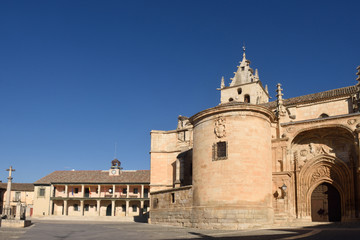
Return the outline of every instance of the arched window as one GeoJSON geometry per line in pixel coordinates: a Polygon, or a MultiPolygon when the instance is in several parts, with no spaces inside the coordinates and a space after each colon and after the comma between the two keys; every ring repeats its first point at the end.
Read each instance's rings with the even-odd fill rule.
{"type": "Polygon", "coordinates": [[[250,97],[247,93],[244,97],[244,102],[246,103],[250,103],[250,97]]]}
{"type": "Polygon", "coordinates": [[[238,88],[237,91],[239,96],[242,92],[242,88],[238,88]]]}
{"type": "Polygon", "coordinates": [[[323,113],[318,117],[321,118],[325,118],[329,117],[329,115],[325,113],[323,113]]]}

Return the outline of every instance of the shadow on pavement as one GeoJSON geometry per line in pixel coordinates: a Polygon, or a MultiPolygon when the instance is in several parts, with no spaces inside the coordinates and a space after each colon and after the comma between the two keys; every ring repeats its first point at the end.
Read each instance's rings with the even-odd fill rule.
{"type": "Polygon", "coordinates": [[[334,239],[339,239],[343,240],[352,239],[359,239],[360,227],[360,222],[331,222],[327,223],[320,223],[318,224],[314,223],[310,226],[298,227],[289,227],[269,229],[265,229],[237,231],[230,231],[227,233],[222,233],[217,235],[216,233],[207,234],[191,231],[193,232],[187,232],[195,237],[188,236],[183,238],[170,238],[166,240],[179,240],[183,239],[192,240],[206,239],[227,240],[243,239],[250,240],[269,240],[275,239],[280,240],[303,239],[327,239],[325,240],[334,239]]]}

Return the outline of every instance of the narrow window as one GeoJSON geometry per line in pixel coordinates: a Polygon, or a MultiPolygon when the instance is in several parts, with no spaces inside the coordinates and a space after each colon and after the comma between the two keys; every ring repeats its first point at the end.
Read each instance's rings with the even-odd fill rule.
{"type": "Polygon", "coordinates": [[[171,193],[171,203],[175,203],[175,193],[171,193]]]}
{"type": "Polygon", "coordinates": [[[222,158],[226,157],[226,142],[218,142],[217,145],[217,158],[222,158]]]}
{"type": "Polygon", "coordinates": [[[79,191],[79,189],[77,188],[76,189],[75,187],[74,192],[76,195],[79,191]]]}
{"type": "Polygon", "coordinates": [[[79,211],[79,207],[78,204],[75,204],[73,205],[74,211],[79,211]]]}
{"type": "Polygon", "coordinates": [[[123,188],[122,191],[123,194],[127,194],[127,188],[123,188]]]}
{"type": "Polygon", "coordinates": [[[138,194],[138,188],[134,188],[133,191],[134,194],[138,194]]]}
{"type": "Polygon", "coordinates": [[[237,91],[239,96],[242,92],[242,88],[238,88],[237,91]]]}
{"type": "Polygon", "coordinates": [[[122,212],[126,212],[126,205],[124,203],[122,206],[122,212]]]}
{"type": "Polygon", "coordinates": [[[84,207],[84,211],[89,211],[89,204],[85,204],[84,207]]]}
{"type": "Polygon", "coordinates": [[[45,189],[44,188],[40,188],[39,191],[39,195],[40,197],[44,197],[45,195],[45,189]]]}
{"type": "Polygon", "coordinates": [[[246,103],[250,103],[250,97],[247,93],[244,97],[244,102],[246,103]]]}
{"type": "Polygon", "coordinates": [[[20,201],[21,199],[21,192],[15,192],[15,197],[14,201],[20,201]]]}

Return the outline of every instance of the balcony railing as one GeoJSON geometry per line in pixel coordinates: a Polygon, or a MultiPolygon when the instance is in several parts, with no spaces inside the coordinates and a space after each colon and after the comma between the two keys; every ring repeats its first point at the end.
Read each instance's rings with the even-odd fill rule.
{"type": "MultiPolygon", "coordinates": [[[[129,193],[128,198],[126,194],[114,194],[114,195],[110,193],[106,194],[102,194],[99,196],[100,195],[95,193],[93,194],[86,194],[86,193],[82,196],[81,194],[73,195],[71,193],[67,196],[64,194],[54,194],[53,198],[89,198],[100,199],[105,198],[103,199],[110,198],[119,198],[123,199],[130,198],[141,198],[140,194],[130,194],[129,193]]],[[[143,198],[148,198],[148,194],[144,194],[143,198]]]]}

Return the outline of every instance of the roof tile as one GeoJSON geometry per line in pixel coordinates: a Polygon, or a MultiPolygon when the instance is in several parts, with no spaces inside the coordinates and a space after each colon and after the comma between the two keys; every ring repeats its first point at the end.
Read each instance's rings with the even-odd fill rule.
{"type": "MultiPolygon", "coordinates": [[[[11,190],[14,191],[34,191],[34,184],[32,183],[12,183],[11,186],[11,190]]],[[[6,191],[7,187],[7,183],[0,183],[0,189],[5,189],[6,191]]]]}
{"type": "MultiPolygon", "coordinates": [[[[356,93],[357,89],[356,90],[356,85],[352,86],[351,86],[335,89],[322,92],[311,94],[301,96],[287,99],[283,99],[283,102],[285,106],[287,106],[297,104],[302,104],[314,102],[324,100],[331,99],[344,96],[348,96],[353,94],[356,93]]],[[[271,108],[276,108],[276,101],[275,101],[267,103],[261,105],[271,108]]]]}
{"type": "Polygon", "coordinates": [[[58,183],[132,183],[130,182],[139,183],[150,183],[150,170],[136,170],[132,171],[128,170],[122,170],[119,176],[110,176],[108,171],[94,170],[91,171],[87,170],[82,171],[55,171],[44,177],[34,183],[39,185],[43,184],[58,183]]]}

